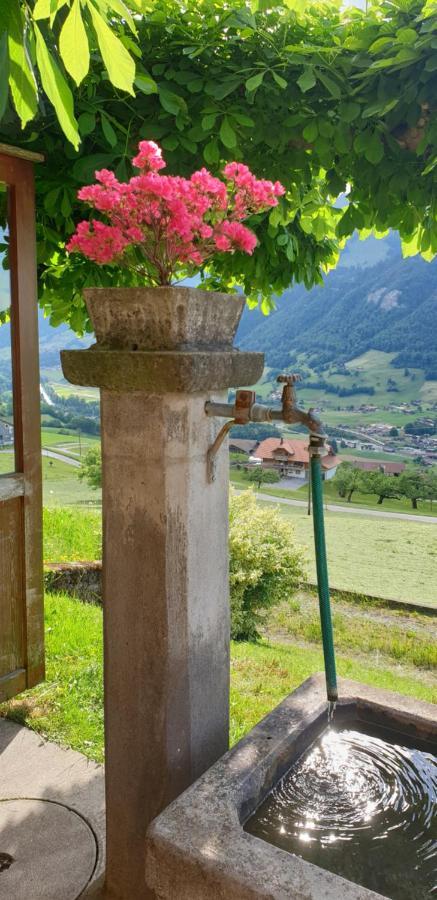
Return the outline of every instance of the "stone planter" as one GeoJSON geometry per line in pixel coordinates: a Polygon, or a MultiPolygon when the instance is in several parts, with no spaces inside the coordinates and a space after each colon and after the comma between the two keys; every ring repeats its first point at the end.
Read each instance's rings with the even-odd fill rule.
{"type": "Polygon", "coordinates": [[[87,306],[96,337],[97,345],[100,349],[143,351],[174,350],[184,351],[213,349],[218,350],[231,349],[246,300],[243,295],[203,291],[196,288],[176,286],[172,287],[138,288],[91,288],[84,291],[87,306]]]}
{"type": "Polygon", "coordinates": [[[93,288],[85,290],[85,298],[97,341],[89,350],[61,351],[62,368],[66,379],[75,384],[98,387],[112,391],[119,389],[121,378],[126,391],[146,390],[152,393],[185,392],[193,393],[203,390],[219,390],[255,383],[263,373],[264,354],[240,351],[232,346],[246,300],[243,295],[208,292],[194,288],[176,286],[149,288],[93,288]]]}

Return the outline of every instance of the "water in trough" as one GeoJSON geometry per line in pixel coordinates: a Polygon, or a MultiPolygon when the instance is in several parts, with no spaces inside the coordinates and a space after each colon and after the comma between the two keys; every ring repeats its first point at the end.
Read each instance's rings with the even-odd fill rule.
{"type": "Polygon", "coordinates": [[[363,730],[354,722],[348,727],[331,725],[286,773],[245,825],[246,831],[304,859],[395,900],[422,900],[437,896],[437,758],[425,744],[419,746],[403,735],[373,727],[363,730]]]}

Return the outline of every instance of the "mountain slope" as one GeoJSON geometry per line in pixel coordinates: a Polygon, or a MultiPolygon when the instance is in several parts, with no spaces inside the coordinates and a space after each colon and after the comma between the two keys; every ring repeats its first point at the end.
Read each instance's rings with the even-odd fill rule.
{"type": "Polygon", "coordinates": [[[283,294],[274,314],[262,320],[251,318],[251,312],[246,313],[242,331],[238,335],[241,348],[265,351],[267,364],[273,368],[290,365],[299,354],[305,354],[309,364],[318,371],[331,362],[345,362],[371,349],[395,353],[392,366],[416,366],[424,369],[427,378],[437,378],[437,261],[430,264],[418,257],[404,260],[392,245],[386,258],[369,267],[339,267],[327,276],[323,285],[308,292],[299,286],[283,294]]]}

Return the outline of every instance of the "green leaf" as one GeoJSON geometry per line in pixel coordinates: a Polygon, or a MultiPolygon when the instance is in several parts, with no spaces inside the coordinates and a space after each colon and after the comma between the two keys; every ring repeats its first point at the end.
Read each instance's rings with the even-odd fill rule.
{"type": "Polygon", "coordinates": [[[49,18],[51,11],[51,0],[37,0],[33,12],[33,19],[37,20],[49,18]]]}
{"type": "Polygon", "coordinates": [[[225,116],[222,121],[219,134],[222,142],[228,149],[232,149],[236,146],[237,142],[237,137],[235,132],[230,123],[229,118],[225,116]]]}
{"type": "Polygon", "coordinates": [[[232,110],[232,118],[236,120],[239,124],[248,127],[255,127],[255,121],[250,117],[244,114],[239,113],[232,110]]]}
{"type": "Polygon", "coordinates": [[[332,136],[334,132],[334,127],[332,123],[328,120],[323,119],[318,121],[318,130],[320,135],[324,137],[328,137],[328,138],[332,136]]]}
{"type": "Polygon", "coordinates": [[[361,109],[360,104],[352,101],[350,102],[345,102],[340,104],[339,109],[339,115],[341,119],[348,123],[353,121],[360,115],[361,109]]]}
{"type": "Polygon", "coordinates": [[[303,135],[304,139],[310,143],[316,140],[318,133],[318,128],[317,123],[314,119],[313,121],[307,124],[303,131],[303,135]]]}
{"type": "Polygon", "coordinates": [[[369,50],[370,53],[377,53],[389,44],[391,45],[393,42],[393,37],[379,37],[370,45],[369,50]]]}
{"type": "Polygon", "coordinates": [[[27,54],[23,41],[24,35],[24,17],[17,0],[12,0],[9,9],[9,23],[8,44],[10,65],[9,74],[9,84],[14,104],[17,114],[20,119],[22,128],[37,114],[37,91],[34,77],[29,65],[27,54]]]}
{"type": "Polygon", "coordinates": [[[131,94],[134,95],[133,85],[135,74],[135,65],[134,61],[119,39],[90,2],[88,2],[87,8],[89,9],[98,41],[99,47],[107,73],[111,82],[114,86],[131,94]]]}
{"type": "Polygon", "coordinates": [[[382,141],[379,136],[374,132],[370,141],[366,147],[364,153],[365,157],[370,163],[374,164],[378,164],[382,159],[384,155],[384,145],[382,141]]]}
{"type": "Polygon", "coordinates": [[[385,115],[398,104],[401,99],[401,95],[388,101],[378,101],[369,106],[363,110],[362,117],[363,119],[372,117],[376,115],[381,117],[385,115]]]}
{"type": "Polygon", "coordinates": [[[220,157],[219,150],[217,140],[212,140],[204,147],[203,154],[205,161],[210,165],[214,164],[219,162],[220,157]]]}
{"type": "Polygon", "coordinates": [[[191,93],[199,93],[203,90],[204,84],[204,78],[196,78],[187,83],[187,90],[191,93]]]}
{"type": "Polygon", "coordinates": [[[84,112],[79,116],[78,121],[79,130],[81,135],[85,136],[93,132],[95,128],[96,123],[96,119],[95,114],[86,112],[84,112]]]}
{"type": "Polygon", "coordinates": [[[0,38],[0,120],[1,120],[6,109],[8,97],[9,62],[8,49],[8,36],[6,31],[4,31],[0,38]]]}
{"type": "Polygon", "coordinates": [[[61,213],[64,218],[68,218],[71,213],[71,205],[69,196],[67,191],[64,189],[60,210],[61,208],[61,213]]]}
{"type": "Polygon", "coordinates": [[[245,86],[248,92],[252,92],[256,90],[262,84],[265,74],[265,70],[264,70],[252,76],[245,82],[245,86]]]}
{"type": "Polygon", "coordinates": [[[172,135],[168,135],[168,136],[162,139],[161,143],[163,148],[167,150],[172,151],[176,150],[179,145],[179,140],[176,136],[172,135]]]}
{"type": "Polygon", "coordinates": [[[47,193],[44,198],[44,208],[47,212],[52,213],[56,210],[57,203],[59,195],[62,189],[59,185],[58,187],[54,188],[47,193]]]}
{"type": "Polygon", "coordinates": [[[167,87],[159,85],[159,99],[162,106],[166,111],[176,116],[181,112],[187,113],[187,106],[183,98],[171,91],[167,87]]]}
{"type": "MultiPolygon", "coordinates": [[[[125,3],[120,0],[108,0],[109,4],[109,7],[113,9],[120,17],[122,21],[126,21],[131,31],[134,35],[137,35],[137,29],[133,18],[128,8],[125,3]]],[[[103,9],[107,4],[105,0],[103,9]]]]}
{"type": "Polygon", "coordinates": [[[317,77],[322,83],[326,88],[331,95],[336,99],[340,99],[341,95],[341,89],[337,82],[335,81],[323,71],[317,69],[317,77]]]}
{"type": "Polygon", "coordinates": [[[99,153],[83,157],[77,160],[74,164],[71,171],[73,178],[81,184],[90,182],[94,177],[95,171],[102,168],[108,168],[114,164],[114,154],[104,153],[99,153]]]}
{"type": "Polygon", "coordinates": [[[426,62],[425,66],[425,70],[428,71],[435,71],[437,68],[437,54],[431,54],[433,55],[429,56],[426,62]]]}
{"type": "Polygon", "coordinates": [[[403,27],[397,30],[396,35],[397,40],[403,44],[407,44],[407,45],[415,43],[418,37],[418,35],[414,29],[410,27],[403,27]]]}
{"type": "Polygon", "coordinates": [[[278,86],[282,89],[283,89],[287,88],[288,84],[286,80],[273,70],[272,73],[273,78],[278,86]]]}
{"type": "Polygon", "coordinates": [[[222,83],[214,84],[213,83],[208,93],[216,99],[221,100],[233,92],[241,83],[240,78],[236,79],[229,79],[222,83]]]}
{"type": "Polygon", "coordinates": [[[181,134],[179,138],[180,144],[189,152],[193,154],[197,152],[197,144],[191,140],[186,137],[185,135],[181,134]]]}
{"type": "Polygon", "coordinates": [[[301,91],[305,93],[313,87],[314,87],[316,83],[316,79],[314,71],[311,67],[306,67],[303,72],[301,76],[297,79],[297,83],[299,86],[301,91]]]}
{"type": "Polygon", "coordinates": [[[213,128],[217,117],[216,114],[209,114],[202,117],[201,124],[202,130],[207,133],[213,128]]]}
{"type": "Polygon", "coordinates": [[[60,54],[66,69],[78,86],[87,74],[89,69],[90,56],[87,36],[81,13],[80,0],[73,0],[72,6],[60,32],[59,45],[60,54]]]}
{"type": "Polygon", "coordinates": [[[149,95],[154,93],[158,93],[158,87],[156,82],[151,76],[146,73],[140,72],[136,77],[134,81],[135,86],[144,94],[149,95]]]}
{"type": "Polygon", "coordinates": [[[80,139],[77,122],[74,115],[73,95],[62,73],[47,47],[38,25],[35,22],[36,50],[36,56],[42,84],[44,90],[55,109],[61,127],[68,140],[78,149],[80,139]]]}
{"type": "Polygon", "coordinates": [[[350,148],[351,144],[351,133],[349,128],[345,124],[340,124],[336,130],[334,134],[334,144],[337,151],[342,154],[348,152],[350,148]]]}
{"type": "Polygon", "coordinates": [[[102,130],[105,138],[111,147],[115,147],[118,140],[117,135],[109,120],[106,115],[102,114],[101,119],[102,130]]]}

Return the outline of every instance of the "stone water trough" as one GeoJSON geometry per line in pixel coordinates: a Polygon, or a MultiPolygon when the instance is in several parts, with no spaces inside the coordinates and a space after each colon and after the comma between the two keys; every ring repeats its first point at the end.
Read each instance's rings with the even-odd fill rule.
{"type": "MultiPolygon", "coordinates": [[[[277,783],[328,726],[325,681],[320,674],[306,681],[165,810],[149,827],[146,842],[146,881],[160,900],[277,900],[376,900],[384,895],[319,867],[248,832],[244,826],[277,783]]],[[[437,707],[393,693],[368,687],[351,681],[341,680],[334,722],[346,723],[347,728],[376,729],[382,727],[408,740],[411,748],[426,741],[435,754],[437,734],[437,707]]]]}

